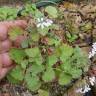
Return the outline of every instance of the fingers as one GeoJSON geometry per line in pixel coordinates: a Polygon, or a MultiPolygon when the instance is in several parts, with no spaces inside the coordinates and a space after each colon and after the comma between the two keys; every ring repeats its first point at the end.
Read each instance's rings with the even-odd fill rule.
{"type": "Polygon", "coordinates": [[[0,40],[2,41],[6,39],[7,39],[7,27],[3,25],[0,24],[0,40]]]}
{"type": "Polygon", "coordinates": [[[0,71],[2,67],[2,58],[0,58],[0,71]]]}
{"type": "Polygon", "coordinates": [[[27,39],[27,37],[22,35],[18,36],[14,42],[12,42],[8,39],[4,40],[5,41],[0,42],[0,53],[8,52],[12,47],[12,46],[16,47],[20,47],[22,42],[27,39]]]}
{"type": "Polygon", "coordinates": [[[12,42],[9,40],[7,39],[1,42],[0,43],[0,53],[8,52],[12,46],[12,42]]]}
{"type": "MultiPolygon", "coordinates": [[[[13,27],[13,26],[19,26],[23,28],[26,28],[27,25],[27,22],[25,20],[16,20],[16,21],[5,21],[5,22],[0,22],[0,54],[1,52],[6,52],[6,51],[9,51],[10,47],[12,46],[12,43],[7,38],[8,37],[8,34],[7,34],[8,33],[8,28],[13,27]]],[[[21,43],[21,41],[23,41],[23,37],[22,36],[19,38],[16,39],[16,43],[13,44],[16,45],[16,48],[17,46],[21,45],[20,43],[21,43]],[[21,40],[19,41],[19,40],[21,40]],[[21,37],[22,37],[22,38],[21,37]],[[21,38],[21,39],[20,39],[21,38]],[[17,44],[16,43],[17,43],[17,44]]]]}
{"type": "Polygon", "coordinates": [[[12,61],[8,53],[2,53],[1,55],[0,53],[0,58],[1,66],[3,67],[7,67],[11,66],[13,62],[12,61]]]}
{"type": "Polygon", "coordinates": [[[18,20],[14,21],[10,21],[0,22],[0,41],[4,41],[3,40],[7,39],[8,34],[6,33],[8,33],[8,29],[11,27],[18,26],[22,28],[26,28],[27,24],[28,23],[24,20],[18,20]]]}
{"type": "Polygon", "coordinates": [[[0,69],[0,80],[4,78],[6,75],[14,66],[10,66],[10,67],[0,69]]]}
{"type": "Polygon", "coordinates": [[[3,25],[7,26],[7,28],[13,27],[14,26],[18,26],[25,29],[27,25],[27,22],[24,20],[17,20],[15,21],[9,21],[1,22],[1,24],[5,24],[3,25]]]}
{"type": "MultiPolygon", "coordinates": [[[[14,68],[11,66],[15,66],[13,64],[13,62],[10,57],[8,52],[12,46],[12,44],[10,40],[8,40],[8,29],[12,27],[18,26],[24,29],[25,27],[26,29],[27,23],[25,20],[17,20],[15,21],[10,21],[0,22],[0,80],[5,77],[5,76],[10,70],[10,69],[14,68]]],[[[26,38],[23,36],[19,36],[16,40],[16,42],[14,42],[14,45],[16,45],[16,47],[20,46],[22,41],[26,38]]]]}
{"type": "Polygon", "coordinates": [[[25,29],[27,26],[27,22],[23,20],[18,20],[14,22],[15,26],[20,26],[20,27],[25,29]]]}

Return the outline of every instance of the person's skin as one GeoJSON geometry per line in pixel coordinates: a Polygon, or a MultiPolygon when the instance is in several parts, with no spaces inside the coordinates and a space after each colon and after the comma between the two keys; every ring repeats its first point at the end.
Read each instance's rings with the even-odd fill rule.
{"type": "MultiPolygon", "coordinates": [[[[8,21],[0,22],[0,80],[4,78],[9,71],[13,68],[14,68],[14,65],[11,59],[10,58],[9,53],[11,46],[12,48],[12,43],[9,39],[8,36],[8,32],[9,28],[16,26],[18,26],[22,28],[23,29],[25,29],[27,25],[27,22],[23,20],[17,20],[15,21],[8,21]]],[[[21,38],[21,37],[16,40],[19,41],[17,40],[21,38]]]]}

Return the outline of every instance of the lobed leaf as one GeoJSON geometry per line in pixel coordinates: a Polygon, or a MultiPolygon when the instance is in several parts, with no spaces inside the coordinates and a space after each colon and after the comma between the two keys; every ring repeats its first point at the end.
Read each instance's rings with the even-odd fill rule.
{"type": "Polygon", "coordinates": [[[16,38],[24,33],[22,29],[19,27],[13,27],[9,30],[8,34],[10,39],[12,40],[16,40],[16,38]]]}
{"type": "Polygon", "coordinates": [[[50,67],[48,68],[47,68],[42,77],[42,79],[46,82],[51,82],[54,78],[55,80],[55,74],[54,70],[50,67]]]}
{"type": "Polygon", "coordinates": [[[72,79],[71,75],[67,74],[62,72],[60,75],[59,80],[60,81],[58,81],[60,85],[66,85],[70,83],[72,79]]]}
{"type": "Polygon", "coordinates": [[[10,55],[11,59],[15,61],[17,64],[20,64],[22,60],[26,57],[26,55],[24,51],[25,50],[14,48],[13,47],[10,51],[10,55]]]}
{"type": "Polygon", "coordinates": [[[56,8],[52,6],[48,6],[45,8],[45,12],[47,12],[49,16],[54,17],[52,18],[57,18],[58,16],[58,12],[56,8]]]}

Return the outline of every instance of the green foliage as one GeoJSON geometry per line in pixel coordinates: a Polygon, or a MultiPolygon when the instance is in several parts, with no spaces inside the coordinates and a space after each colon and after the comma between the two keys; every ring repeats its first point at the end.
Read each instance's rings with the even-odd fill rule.
{"type": "Polygon", "coordinates": [[[17,80],[18,80],[22,81],[24,77],[22,76],[24,76],[23,73],[22,69],[18,66],[16,66],[14,70],[13,69],[10,75],[16,79],[17,80]]]}
{"type": "Polygon", "coordinates": [[[48,45],[53,45],[58,46],[60,44],[61,40],[56,38],[53,38],[56,36],[52,37],[49,37],[48,40],[48,45]]]}
{"type": "Polygon", "coordinates": [[[74,25],[74,21],[73,23],[71,18],[67,18],[67,20],[65,20],[64,25],[65,23],[64,27],[65,26],[67,30],[65,30],[72,34],[75,33],[73,34],[78,34],[79,33],[79,29],[77,25],[75,23],[74,25]]]}
{"type": "Polygon", "coordinates": [[[28,60],[22,60],[21,63],[21,67],[22,69],[26,69],[26,68],[28,64],[28,60]]]}
{"type": "Polygon", "coordinates": [[[23,70],[18,66],[17,65],[14,69],[14,70],[11,71],[10,75],[8,75],[8,80],[9,78],[10,82],[14,83],[18,83],[22,81],[24,78],[23,70]]]}
{"type": "MultiPolygon", "coordinates": [[[[82,50],[77,45],[76,48],[74,49],[74,55],[72,57],[73,60],[75,60],[77,66],[76,66],[77,68],[81,68],[82,67],[83,68],[83,67],[86,67],[87,68],[86,62],[89,62],[88,58],[87,57],[86,53],[82,52],[82,50]],[[82,62],[81,62],[82,59],[82,62]],[[76,58],[77,58],[77,59],[76,58]]],[[[73,63],[73,66],[75,63],[73,63]]],[[[74,61],[73,61],[74,62],[74,61]]]]}
{"type": "Polygon", "coordinates": [[[14,39],[15,41],[18,36],[23,34],[23,30],[19,27],[14,27],[10,29],[8,33],[9,37],[9,39],[13,41],[14,39]]]}
{"type": "Polygon", "coordinates": [[[49,96],[49,92],[48,92],[45,90],[39,89],[38,92],[39,96],[49,96]]]}
{"type": "Polygon", "coordinates": [[[7,79],[8,79],[10,83],[15,84],[20,84],[21,82],[17,80],[9,74],[7,75],[7,79]]]}
{"type": "Polygon", "coordinates": [[[38,41],[40,36],[39,35],[38,33],[33,33],[32,32],[31,37],[34,42],[37,42],[38,41]]]}
{"type": "Polygon", "coordinates": [[[59,60],[58,59],[54,53],[53,55],[49,56],[48,55],[47,62],[48,63],[47,66],[53,66],[55,64],[57,64],[55,63],[59,60]]]}
{"type": "Polygon", "coordinates": [[[90,32],[91,31],[93,27],[92,22],[85,22],[80,26],[80,30],[84,32],[90,32]]]}
{"type": "Polygon", "coordinates": [[[42,83],[46,82],[50,82],[55,81],[53,80],[57,78],[55,77],[59,77],[58,80],[59,84],[62,85],[66,85],[70,83],[73,79],[78,78],[82,75],[82,69],[84,69],[88,63],[87,57],[86,57],[78,47],[74,48],[66,44],[61,44],[57,46],[56,46],[54,51],[52,55],[50,55],[46,54],[46,57],[41,55],[40,45],[37,45],[40,47],[27,48],[22,50],[20,49],[11,49],[10,54],[11,58],[19,65],[9,73],[8,78],[10,81],[11,83],[12,78],[14,78],[12,82],[15,83],[17,83],[23,80],[24,80],[25,83],[27,88],[32,91],[38,90],[41,87],[42,83]],[[56,71],[60,71],[58,75],[56,72],[56,71]],[[25,72],[23,75],[22,72],[25,72]],[[60,63],[59,65],[57,64],[60,63]],[[58,53],[60,54],[57,54],[58,53]]]}
{"type": "Polygon", "coordinates": [[[31,48],[25,49],[26,56],[27,55],[29,58],[29,62],[34,62],[39,65],[43,64],[42,63],[42,57],[40,51],[38,47],[33,47],[35,48],[31,48]]]}
{"type": "Polygon", "coordinates": [[[33,48],[31,48],[25,49],[25,53],[26,53],[28,57],[33,57],[33,58],[39,55],[40,53],[39,48],[37,47],[33,48]]]}
{"type": "Polygon", "coordinates": [[[25,17],[26,16],[34,17],[35,18],[39,18],[43,16],[43,13],[42,13],[37,9],[35,4],[31,4],[27,3],[24,7],[24,8],[20,10],[20,8],[15,8],[17,7],[13,8],[15,7],[10,8],[12,7],[5,7],[5,6],[0,8],[0,21],[9,20],[16,20],[14,19],[18,18],[18,11],[19,13],[20,15],[25,17]],[[19,11],[20,11],[21,12],[19,12],[19,11]]]}
{"type": "MultiPolygon", "coordinates": [[[[11,48],[10,52],[10,56],[13,61],[17,64],[15,68],[11,71],[10,72],[7,77],[10,82],[14,83],[18,83],[22,82],[29,90],[33,91],[40,90],[38,89],[42,88],[42,84],[53,82],[54,82],[55,79],[60,85],[66,85],[70,83],[73,79],[79,78],[82,74],[82,73],[86,71],[85,68],[86,66],[88,69],[88,59],[87,57],[82,51],[79,47],[75,46],[73,47],[68,44],[69,43],[64,43],[63,41],[58,34],[55,33],[56,30],[59,30],[59,26],[54,25],[48,26],[50,27],[39,28],[36,26],[36,22],[34,22],[33,26],[31,25],[26,28],[27,36],[26,35],[26,40],[23,41],[21,45],[22,48],[11,48]]],[[[35,5],[28,5],[25,7],[26,11],[22,11],[25,13],[22,15],[29,15],[31,14],[33,16],[34,20],[37,20],[37,18],[41,17],[42,13],[38,10],[37,10],[35,5]]],[[[72,42],[76,39],[78,28],[73,26],[70,22],[68,26],[67,23],[65,26],[71,30],[66,30],[70,33],[66,35],[71,43],[72,42]]],[[[11,40],[15,40],[18,36],[22,35],[22,30],[21,30],[17,28],[12,28],[9,34],[9,36],[11,40]]],[[[57,18],[58,16],[58,12],[56,8],[51,6],[49,6],[45,9],[49,16],[50,17],[51,15],[51,18],[57,18]],[[51,12],[49,11],[52,10],[51,12]]]]}
{"type": "Polygon", "coordinates": [[[66,36],[69,42],[73,42],[79,37],[75,34],[66,33],[66,36]]]}
{"type": "Polygon", "coordinates": [[[34,14],[34,13],[36,9],[36,8],[35,4],[26,4],[23,11],[21,13],[22,16],[26,16],[30,14],[34,14]]]}
{"type": "Polygon", "coordinates": [[[73,68],[70,69],[71,71],[72,78],[79,78],[80,76],[81,74],[82,76],[82,70],[77,68],[75,68],[71,69],[73,68]]]}
{"type": "Polygon", "coordinates": [[[27,39],[23,40],[21,43],[21,47],[24,48],[28,48],[29,44],[29,40],[27,39]]]}
{"type": "Polygon", "coordinates": [[[49,6],[45,8],[45,12],[47,12],[49,16],[54,17],[52,18],[57,18],[58,16],[58,12],[56,8],[57,7],[49,6]]]}
{"type": "Polygon", "coordinates": [[[21,64],[21,62],[24,58],[26,55],[24,51],[25,50],[14,48],[13,47],[10,51],[10,56],[15,62],[19,64],[20,62],[21,64]]]}
{"type": "Polygon", "coordinates": [[[65,63],[68,59],[68,58],[72,56],[73,52],[73,48],[65,44],[64,44],[57,49],[60,50],[61,54],[60,52],[60,59],[64,62],[65,60],[65,63]]]}
{"type": "Polygon", "coordinates": [[[12,20],[16,19],[17,15],[18,9],[9,7],[1,7],[0,10],[0,21],[5,20],[12,20]]]}
{"type": "Polygon", "coordinates": [[[38,77],[36,76],[31,75],[31,73],[27,73],[25,76],[25,79],[26,85],[28,88],[29,89],[32,91],[36,91],[41,85],[41,84],[38,77]]]}
{"type": "Polygon", "coordinates": [[[43,28],[38,28],[38,32],[43,36],[46,36],[47,35],[50,28],[48,27],[44,27],[46,28],[41,29],[43,28]]]}
{"type": "Polygon", "coordinates": [[[44,71],[45,67],[44,69],[44,65],[40,65],[34,64],[29,68],[28,67],[27,71],[30,71],[33,76],[35,76],[39,74],[39,73],[44,71]]]}
{"type": "Polygon", "coordinates": [[[46,71],[44,73],[42,77],[42,79],[46,82],[51,82],[54,78],[55,80],[55,74],[54,70],[50,67],[48,67],[46,71]]]}
{"type": "MultiPolygon", "coordinates": [[[[74,48],[67,46],[69,45],[65,45],[66,47],[64,48],[68,49],[67,48],[70,50],[63,51],[61,55],[60,57],[62,58],[60,58],[63,63],[62,65],[61,63],[61,68],[63,72],[68,73],[65,75],[69,75],[68,74],[72,77],[70,77],[72,81],[72,78],[76,78],[80,77],[81,74],[82,76],[82,69],[84,69],[84,67],[88,67],[87,63],[88,65],[88,60],[86,55],[83,53],[79,47],[77,47],[73,49],[74,48]],[[66,55],[62,55],[63,54],[68,54],[66,55]]],[[[61,78],[60,82],[62,80],[61,78]]]]}
{"type": "Polygon", "coordinates": [[[35,4],[29,4],[27,3],[24,8],[21,12],[21,15],[24,16],[28,16],[36,18],[39,18],[43,16],[43,13],[42,13],[37,9],[35,4]]]}
{"type": "Polygon", "coordinates": [[[61,73],[59,79],[59,84],[62,85],[66,85],[70,83],[72,79],[73,78],[69,75],[65,73],[61,73]]]}

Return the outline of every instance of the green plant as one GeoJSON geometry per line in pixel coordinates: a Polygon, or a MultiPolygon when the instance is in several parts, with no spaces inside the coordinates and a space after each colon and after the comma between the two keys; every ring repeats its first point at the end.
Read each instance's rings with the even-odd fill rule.
{"type": "Polygon", "coordinates": [[[1,7],[0,10],[0,21],[5,20],[12,20],[16,19],[18,10],[17,8],[5,7],[1,7]]]}
{"type": "Polygon", "coordinates": [[[35,4],[26,4],[24,8],[20,11],[21,16],[28,16],[36,18],[42,17],[43,15],[43,13],[42,13],[37,9],[35,4]]]}
{"type": "Polygon", "coordinates": [[[83,23],[80,27],[81,32],[91,32],[91,31],[93,27],[92,22],[88,21],[90,22],[83,22],[83,23]]]}
{"type": "Polygon", "coordinates": [[[49,15],[50,16],[54,18],[57,18],[58,16],[58,12],[56,8],[52,6],[49,6],[45,8],[45,13],[46,11],[49,15]]]}
{"type": "Polygon", "coordinates": [[[72,34],[68,32],[66,32],[66,38],[67,38],[69,42],[73,42],[79,37],[75,34],[72,34]]]}
{"type": "Polygon", "coordinates": [[[41,16],[42,18],[43,14],[37,9],[35,4],[29,4],[29,3],[25,5],[25,7],[20,10],[20,8],[8,7],[0,7],[0,21],[9,20],[15,20],[18,16],[19,13],[20,15],[26,17],[24,16],[28,16],[32,17],[32,16],[36,17],[40,17],[41,16]]]}
{"type": "Polygon", "coordinates": [[[75,24],[74,24],[70,18],[66,18],[68,19],[66,21],[65,19],[64,26],[66,30],[65,29],[66,33],[66,35],[65,33],[67,40],[70,42],[74,42],[78,37],[79,32],[80,33],[79,27],[75,24]]]}
{"type": "MultiPolygon", "coordinates": [[[[54,31],[60,28],[59,27],[56,23],[55,25],[52,20],[46,18],[42,12],[37,9],[35,5],[33,3],[32,5],[28,4],[29,5],[26,5],[24,10],[20,13],[24,16],[30,16],[32,20],[31,24],[29,23],[28,27],[23,31],[22,29],[18,27],[14,27],[10,29],[8,33],[10,40],[14,42],[14,41],[19,35],[26,36],[26,40],[25,38],[21,43],[21,48],[11,48],[10,52],[10,56],[12,60],[16,63],[16,67],[7,75],[8,80],[12,83],[19,84],[23,83],[29,90],[34,91],[38,90],[38,89],[42,88],[42,84],[48,83],[56,81],[61,85],[66,85],[70,83],[71,83],[72,80],[75,79],[79,78],[85,71],[86,73],[86,66],[88,69],[88,59],[87,57],[80,48],[76,46],[74,47],[73,47],[68,44],[63,42],[63,41],[54,31]]],[[[77,37],[76,37],[78,32],[77,28],[74,26],[69,22],[70,23],[66,23],[65,28],[66,26],[68,30],[67,31],[71,34],[67,34],[67,36],[70,40],[70,42],[74,41],[77,37]]],[[[58,18],[58,9],[52,6],[49,6],[45,8],[45,10],[49,18],[58,18]],[[50,10],[54,10],[54,12],[50,14],[50,10]]]]}
{"type": "MultiPolygon", "coordinates": [[[[21,43],[22,48],[12,48],[10,51],[10,55],[12,59],[17,64],[15,68],[11,71],[7,77],[10,82],[19,84],[20,83],[23,81],[26,87],[32,91],[39,90],[37,89],[42,88],[42,84],[52,82],[56,79],[60,85],[66,85],[70,83],[73,79],[79,78],[82,74],[82,73],[86,71],[83,69],[87,66],[88,62],[87,56],[85,56],[81,49],[78,47],[73,48],[67,44],[64,44],[61,39],[54,34],[56,33],[51,33],[48,31],[54,29],[51,24],[51,26],[49,26],[47,31],[46,34],[42,34],[38,28],[36,27],[33,28],[31,25],[31,30],[29,30],[30,27],[26,29],[28,30],[27,34],[27,38],[23,43],[22,45],[21,43]],[[26,44],[28,45],[27,47],[26,44]],[[27,40],[27,44],[26,41],[27,40]]],[[[10,33],[9,31],[9,38],[11,33],[12,32],[14,32],[14,36],[18,36],[17,35],[18,31],[20,31],[21,30],[18,28],[17,28],[12,28],[10,33]],[[16,32],[16,35],[15,34],[16,32]]],[[[10,38],[12,40],[17,37],[12,37],[14,38],[10,38]]],[[[43,28],[42,30],[44,30],[43,28]]]]}
{"type": "Polygon", "coordinates": [[[34,13],[36,9],[36,8],[35,4],[26,4],[23,10],[22,9],[21,15],[26,16],[31,14],[35,14],[34,13]]]}

